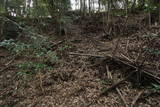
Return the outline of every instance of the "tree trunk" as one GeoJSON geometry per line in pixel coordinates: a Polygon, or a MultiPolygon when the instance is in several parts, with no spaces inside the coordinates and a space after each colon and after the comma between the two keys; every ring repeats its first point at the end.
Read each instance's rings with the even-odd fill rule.
{"type": "Polygon", "coordinates": [[[88,0],[89,10],[89,15],[91,11],[91,0],[88,0]]]}
{"type": "Polygon", "coordinates": [[[82,13],[83,8],[83,4],[82,0],[80,0],[80,12],[82,13]]]}
{"type": "Polygon", "coordinates": [[[158,6],[158,10],[159,22],[159,26],[160,24],[160,0],[158,6]]]}
{"type": "Polygon", "coordinates": [[[125,2],[126,6],[125,5],[126,10],[126,15],[128,18],[128,3],[129,5],[128,0],[125,0],[126,4],[125,2]]]}
{"type": "Polygon", "coordinates": [[[83,16],[87,15],[86,14],[86,2],[85,1],[87,0],[83,0],[83,16]]]}
{"type": "Polygon", "coordinates": [[[99,13],[101,8],[100,0],[98,0],[98,5],[99,7],[98,8],[99,13]]]}
{"type": "Polygon", "coordinates": [[[133,12],[135,10],[136,0],[134,0],[130,10],[130,12],[133,12]]]}
{"type": "Polygon", "coordinates": [[[95,5],[94,1],[95,0],[93,0],[92,4],[93,14],[95,9],[94,3],[95,5]]]}
{"type": "Polygon", "coordinates": [[[151,12],[148,13],[149,19],[149,28],[151,28],[151,12]]]}
{"type": "Polygon", "coordinates": [[[5,12],[8,13],[8,8],[7,10],[8,6],[8,0],[5,0],[4,4],[5,12]]]}
{"type": "Polygon", "coordinates": [[[143,10],[145,5],[145,0],[140,0],[139,3],[139,10],[143,10]]]}

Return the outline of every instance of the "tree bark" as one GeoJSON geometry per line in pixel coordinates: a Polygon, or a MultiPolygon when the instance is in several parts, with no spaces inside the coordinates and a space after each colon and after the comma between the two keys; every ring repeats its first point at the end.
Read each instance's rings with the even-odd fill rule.
{"type": "Polygon", "coordinates": [[[134,0],[130,10],[132,12],[135,10],[136,0],[134,0]]]}
{"type": "Polygon", "coordinates": [[[160,2],[159,0],[158,7],[158,12],[159,20],[158,18],[159,22],[159,26],[160,24],[160,2]]]}
{"type": "Polygon", "coordinates": [[[5,12],[8,13],[8,8],[7,10],[8,6],[8,0],[5,0],[4,4],[5,12]]]}
{"type": "Polygon", "coordinates": [[[101,8],[100,0],[98,0],[98,5],[99,7],[98,8],[99,13],[101,8]]]}
{"type": "Polygon", "coordinates": [[[140,0],[139,3],[139,10],[143,10],[145,5],[145,0],[140,0]]]}
{"type": "Polygon", "coordinates": [[[91,11],[91,0],[88,0],[89,10],[89,15],[91,11]]]}
{"type": "Polygon", "coordinates": [[[85,17],[86,11],[86,0],[83,0],[83,14],[85,17]]]}
{"type": "Polygon", "coordinates": [[[82,13],[83,8],[83,4],[82,0],[80,0],[80,12],[82,13]]]}

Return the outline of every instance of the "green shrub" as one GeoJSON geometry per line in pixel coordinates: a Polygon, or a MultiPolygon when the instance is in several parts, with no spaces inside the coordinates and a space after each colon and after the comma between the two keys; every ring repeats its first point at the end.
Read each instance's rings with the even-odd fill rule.
{"type": "Polygon", "coordinates": [[[30,48],[30,45],[25,44],[20,42],[16,42],[12,39],[8,40],[5,40],[1,42],[0,41],[0,46],[2,46],[6,48],[13,53],[18,54],[19,54],[25,51],[25,50],[30,48]]]}
{"type": "Polygon", "coordinates": [[[18,64],[17,63],[17,67],[22,70],[22,71],[17,74],[35,74],[41,71],[48,70],[50,70],[52,68],[42,63],[31,62],[29,61],[30,62],[26,62],[18,64]]]}

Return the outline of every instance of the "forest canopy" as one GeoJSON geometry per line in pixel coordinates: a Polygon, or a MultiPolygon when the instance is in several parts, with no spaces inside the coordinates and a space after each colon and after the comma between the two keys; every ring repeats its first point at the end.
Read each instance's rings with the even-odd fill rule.
{"type": "Polygon", "coordinates": [[[88,13],[92,12],[103,11],[107,11],[111,9],[117,10],[119,9],[123,9],[127,11],[134,11],[138,10],[136,9],[147,12],[152,11],[158,12],[156,13],[159,14],[160,8],[159,0],[1,0],[0,7],[0,11],[1,13],[5,13],[13,16],[26,17],[26,16],[35,17],[49,16],[53,16],[58,12],[63,13],[66,11],[77,10],[88,13]]]}

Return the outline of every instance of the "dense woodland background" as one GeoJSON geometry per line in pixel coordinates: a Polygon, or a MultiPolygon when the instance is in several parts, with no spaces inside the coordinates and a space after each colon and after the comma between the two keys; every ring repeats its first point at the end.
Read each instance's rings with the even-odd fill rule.
{"type": "Polygon", "coordinates": [[[5,107],[78,107],[141,107],[160,107],[160,22],[160,0],[0,0],[0,106],[5,107]]]}

